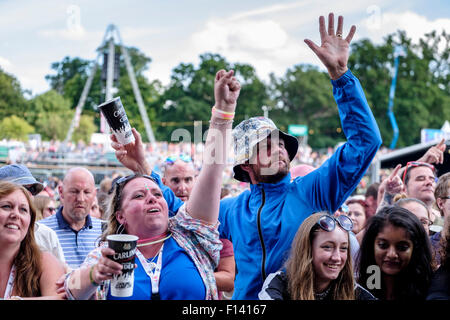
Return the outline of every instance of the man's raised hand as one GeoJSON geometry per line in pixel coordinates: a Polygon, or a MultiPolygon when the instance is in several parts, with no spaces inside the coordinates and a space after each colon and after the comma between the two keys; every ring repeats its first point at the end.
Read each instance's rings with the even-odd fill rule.
{"type": "Polygon", "coordinates": [[[349,45],[356,31],[356,27],[353,24],[346,38],[343,38],[343,17],[339,15],[336,33],[334,27],[334,14],[330,13],[328,17],[328,29],[326,29],[325,22],[325,18],[322,16],[319,17],[319,28],[321,40],[321,45],[319,46],[309,39],[304,40],[306,44],[310,47],[326,67],[331,78],[331,79],[335,80],[342,76],[348,69],[347,67],[347,63],[349,55],[349,45]]]}
{"type": "Polygon", "coordinates": [[[234,76],[234,71],[232,70],[229,71],[221,70],[216,73],[214,89],[215,101],[215,107],[220,110],[228,112],[234,112],[236,107],[237,100],[241,89],[240,84],[234,76]]]}

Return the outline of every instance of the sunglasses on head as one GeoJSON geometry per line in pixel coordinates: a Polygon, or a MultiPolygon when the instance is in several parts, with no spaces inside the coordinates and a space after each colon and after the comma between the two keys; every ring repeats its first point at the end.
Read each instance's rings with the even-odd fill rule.
{"type": "MultiPolygon", "coordinates": [[[[404,184],[405,182],[406,175],[407,173],[409,168],[414,167],[418,167],[422,166],[430,168],[433,172],[434,174],[435,170],[435,167],[431,164],[425,162],[413,161],[409,161],[411,162],[407,162],[407,164],[403,174],[402,181],[404,184]]],[[[435,177],[435,181],[437,181],[437,177],[435,177]]]]}
{"type": "MultiPolygon", "coordinates": [[[[132,175],[125,176],[117,179],[114,183],[114,186],[117,191],[120,187],[121,189],[122,191],[124,187],[130,180],[140,177],[146,178],[152,181],[157,184],[158,184],[156,180],[152,177],[149,175],[136,174],[132,174],[132,175]]],[[[119,205],[121,201],[121,193],[123,192],[116,191],[116,194],[117,200],[114,206],[114,211],[115,213],[118,209],[119,205]]],[[[114,188],[111,188],[111,193],[113,192],[114,188]]]]}
{"type": "Polygon", "coordinates": [[[31,185],[23,185],[23,187],[27,190],[34,196],[36,196],[39,192],[37,187],[35,187],[37,186],[33,184],[31,185]]]}
{"type": "Polygon", "coordinates": [[[115,186],[121,186],[123,187],[126,183],[135,178],[140,177],[146,178],[151,180],[156,183],[157,183],[155,179],[149,175],[136,174],[132,174],[132,175],[125,176],[120,178],[115,181],[115,186]]]}
{"type": "Polygon", "coordinates": [[[330,232],[334,230],[336,226],[336,221],[340,226],[341,228],[347,231],[351,231],[353,227],[353,223],[352,221],[348,216],[344,215],[340,215],[336,217],[335,217],[331,215],[324,214],[326,215],[321,216],[317,222],[318,226],[325,231],[330,232]]]}
{"type": "Polygon", "coordinates": [[[337,210],[340,211],[342,213],[347,214],[349,213],[349,209],[348,205],[344,204],[337,210]]]}
{"type": "Polygon", "coordinates": [[[181,155],[173,155],[166,158],[165,162],[168,164],[172,164],[178,160],[181,160],[187,163],[188,163],[192,162],[192,158],[188,155],[183,154],[181,155]]]}

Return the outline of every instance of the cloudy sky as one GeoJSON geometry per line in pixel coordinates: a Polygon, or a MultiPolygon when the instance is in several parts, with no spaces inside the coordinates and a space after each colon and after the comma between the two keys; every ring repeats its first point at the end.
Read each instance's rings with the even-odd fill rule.
{"type": "Polygon", "coordinates": [[[255,67],[259,76],[265,81],[271,72],[281,76],[289,67],[299,63],[321,64],[303,41],[307,37],[319,44],[318,16],[333,12],[344,16],[344,35],[353,23],[358,27],[354,40],[367,38],[376,43],[380,43],[385,35],[393,33],[398,29],[406,30],[409,37],[416,41],[425,33],[431,30],[450,30],[450,2],[434,0],[359,0],[328,1],[322,0],[230,0],[226,1],[206,0],[129,0],[125,1],[111,0],[69,0],[0,0],[0,68],[18,77],[23,89],[31,90],[34,95],[50,89],[44,76],[52,72],[50,66],[52,62],[61,61],[65,56],[76,57],[92,60],[96,59],[96,49],[101,43],[108,25],[113,24],[118,27],[124,44],[138,48],[153,60],[147,73],[148,79],[160,79],[164,85],[168,83],[171,70],[181,62],[191,62],[197,65],[199,55],[206,52],[219,53],[230,62],[249,63],[255,67]]]}

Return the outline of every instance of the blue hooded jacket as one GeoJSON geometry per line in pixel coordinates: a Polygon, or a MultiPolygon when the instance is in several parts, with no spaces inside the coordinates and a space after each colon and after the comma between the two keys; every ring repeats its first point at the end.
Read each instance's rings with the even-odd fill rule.
{"type": "Polygon", "coordinates": [[[258,294],[267,275],[279,270],[287,259],[291,244],[299,227],[306,217],[316,212],[323,211],[335,212],[357,186],[370,164],[382,142],[379,130],[358,79],[349,70],[337,80],[331,80],[334,96],[337,103],[343,131],[347,138],[347,142],[337,149],[335,153],[320,167],[303,177],[298,177],[292,183],[290,173],[278,183],[258,183],[234,198],[228,198],[221,201],[219,217],[220,224],[219,229],[221,238],[227,238],[233,242],[237,271],[233,299],[246,300],[258,299],[258,294]]]}

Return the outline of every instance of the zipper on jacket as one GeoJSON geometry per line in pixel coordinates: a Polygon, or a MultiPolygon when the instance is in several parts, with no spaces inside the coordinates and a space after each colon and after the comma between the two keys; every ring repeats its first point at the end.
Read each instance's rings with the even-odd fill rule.
{"type": "Polygon", "coordinates": [[[264,189],[260,189],[262,190],[262,201],[261,205],[258,210],[257,219],[257,223],[258,233],[262,249],[262,261],[261,270],[262,280],[263,282],[266,278],[265,265],[266,256],[266,252],[261,226],[261,213],[262,209],[265,204],[265,193],[264,189]]]}

